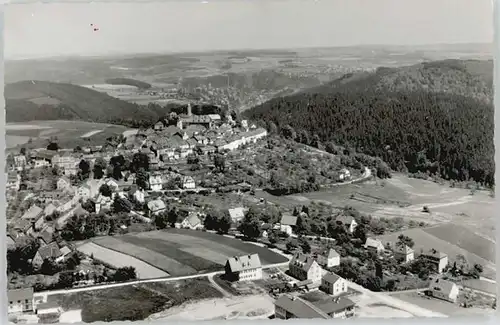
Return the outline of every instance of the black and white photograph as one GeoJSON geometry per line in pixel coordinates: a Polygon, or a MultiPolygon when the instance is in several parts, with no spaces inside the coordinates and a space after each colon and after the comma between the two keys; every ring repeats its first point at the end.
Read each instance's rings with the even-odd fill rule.
{"type": "Polygon", "coordinates": [[[3,15],[5,126],[5,195],[7,312],[9,324],[118,322],[122,321],[181,321],[488,317],[496,314],[496,279],[494,101],[494,5],[492,0],[174,0],[153,2],[36,2],[4,5],[3,15]]]}

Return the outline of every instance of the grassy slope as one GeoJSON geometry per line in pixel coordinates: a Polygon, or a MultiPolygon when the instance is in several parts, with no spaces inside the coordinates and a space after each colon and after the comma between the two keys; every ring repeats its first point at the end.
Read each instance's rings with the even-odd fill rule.
{"type": "Polygon", "coordinates": [[[76,85],[43,81],[23,81],[5,85],[6,111],[6,118],[7,122],[17,122],[35,120],[81,120],[97,122],[111,122],[115,120],[128,119],[157,119],[158,113],[150,109],[126,102],[97,91],[76,85]],[[44,97],[59,101],[60,105],[41,105],[39,106],[31,101],[35,99],[39,100],[44,97]]]}

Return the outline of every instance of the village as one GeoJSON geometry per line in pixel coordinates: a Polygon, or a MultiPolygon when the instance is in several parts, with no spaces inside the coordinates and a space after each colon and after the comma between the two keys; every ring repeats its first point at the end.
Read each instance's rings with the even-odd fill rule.
{"type": "MultiPolygon", "coordinates": [[[[362,290],[377,291],[394,289],[400,280],[382,279],[401,275],[413,279],[422,294],[454,304],[468,304],[459,300],[460,286],[441,275],[457,267],[449,263],[447,255],[436,250],[415,254],[411,238],[400,237],[397,242],[385,243],[367,234],[360,222],[347,211],[342,211],[334,216],[326,236],[302,236],[299,229],[309,217],[307,208],[291,213],[282,213],[262,198],[253,197],[262,181],[252,182],[248,175],[262,178],[257,171],[238,173],[233,166],[258,156],[255,148],[265,145],[268,131],[245,120],[234,120],[230,114],[222,117],[218,114],[197,115],[192,113],[190,103],[185,114],[171,114],[151,127],[111,139],[108,146],[92,146],[60,149],[54,140],[45,148],[22,150],[8,159],[7,210],[7,236],[10,273],[8,294],[10,315],[35,314],[35,318],[49,322],[61,320],[61,307],[38,296],[36,292],[85,287],[145,279],[143,272],[134,265],[116,265],[83,248],[116,236],[176,229],[199,236],[203,233],[254,241],[248,247],[267,247],[283,260],[263,263],[261,255],[246,248],[245,254],[217,259],[215,282],[226,291],[250,290],[247,284],[265,280],[260,290],[274,299],[274,311],[268,316],[282,319],[297,318],[348,318],[356,316],[356,297],[362,290]],[[215,209],[193,203],[193,197],[209,197],[215,193],[247,194],[261,210],[243,205],[215,209]],[[357,273],[345,266],[355,267],[357,262],[372,274],[360,286],[357,273]],[[351,259],[349,264],[341,264],[341,259],[351,259]],[[208,171],[201,168],[202,164],[212,169],[208,171]]],[[[333,176],[324,177],[334,183],[369,177],[366,167],[359,165],[358,169],[339,167],[333,176]]],[[[168,267],[147,278],[175,275],[168,267]]],[[[193,268],[203,273],[209,268],[193,268]]],[[[108,243],[110,249],[122,249],[108,243]]],[[[483,271],[476,265],[477,275],[483,271]]],[[[178,276],[189,275],[179,271],[178,276]]]]}

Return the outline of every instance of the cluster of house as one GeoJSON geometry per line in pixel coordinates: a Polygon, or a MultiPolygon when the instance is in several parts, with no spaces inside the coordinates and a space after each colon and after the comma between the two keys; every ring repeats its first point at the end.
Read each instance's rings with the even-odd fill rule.
{"type": "MultiPolygon", "coordinates": [[[[348,318],[354,316],[354,310],[355,304],[350,299],[341,296],[348,291],[347,281],[332,272],[324,272],[322,267],[331,267],[340,264],[340,255],[332,249],[328,249],[313,257],[301,253],[295,254],[289,263],[289,274],[298,280],[295,284],[296,287],[305,287],[309,290],[319,289],[334,297],[314,302],[310,302],[296,296],[282,295],[275,302],[275,316],[280,319],[301,318],[321,318],[325,319],[336,318],[348,318]]],[[[247,255],[229,258],[225,265],[225,276],[227,280],[234,281],[249,281],[262,279],[263,275],[262,270],[262,266],[258,254],[247,255]]]]}
{"type": "Polygon", "coordinates": [[[174,161],[185,158],[189,155],[195,153],[207,155],[217,152],[234,150],[245,144],[258,142],[256,141],[267,136],[267,131],[262,128],[258,128],[254,125],[249,126],[246,120],[241,121],[241,126],[236,127],[234,122],[223,123],[219,114],[201,115],[193,115],[191,112],[191,106],[188,104],[188,114],[179,117],[176,125],[168,125],[168,121],[162,120],[156,123],[153,128],[136,133],[136,139],[143,139],[141,144],[151,150],[144,152],[150,156],[151,169],[154,169],[163,162],[174,161]]]}
{"type": "Polygon", "coordinates": [[[44,301],[43,297],[35,295],[33,288],[23,288],[19,289],[11,289],[7,291],[8,301],[8,315],[20,315],[24,313],[31,313],[35,315],[35,322],[42,323],[58,323],[61,315],[63,311],[58,302],[54,301],[44,301]]]}

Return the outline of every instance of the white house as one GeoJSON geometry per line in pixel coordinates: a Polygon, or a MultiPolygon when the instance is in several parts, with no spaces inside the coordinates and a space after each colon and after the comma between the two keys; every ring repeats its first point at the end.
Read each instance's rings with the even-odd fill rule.
{"type": "Polygon", "coordinates": [[[279,230],[288,234],[288,235],[292,235],[293,234],[293,230],[296,225],[297,221],[298,218],[294,216],[288,215],[283,215],[280,221],[279,228],[279,230]]]}
{"type": "Polygon", "coordinates": [[[403,263],[408,263],[414,260],[414,250],[408,246],[406,245],[397,244],[394,249],[393,251],[394,253],[394,257],[398,260],[403,261],[403,263]]]}
{"type": "Polygon", "coordinates": [[[328,268],[340,265],[340,255],[332,248],[328,248],[316,256],[318,264],[327,268],[328,268]]]}
{"type": "Polygon", "coordinates": [[[441,274],[448,265],[448,258],[447,254],[434,250],[430,250],[429,252],[419,255],[427,261],[433,264],[434,266],[435,271],[441,274]]]}
{"type": "Polygon", "coordinates": [[[228,259],[225,265],[225,276],[227,280],[234,281],[248,281],[262,279],[262,267],[260,259],[258,254],[251,254],[253,255],[236,256],[228,259]]]}
{"type": "Polygon", "coordinates": [[[345,181],[347,181],[351,179],[351,174],[349,170],[345,168],[344,168],[340,170],[338,176],[338,180],[342,182],[345,181]]]}
{"type": "Polygon", "coordinates": [[[242,207],[238,207],[236,208],[228,209],[228,211],[232,221],[235,222],[240,220],[244,218],[245,214],[245,209],[242,207]]]}
{"type": "Polygon", "coordinates": [[[450,281],[442,279],[438,277],[433,279],[430,285],[429,290],[429,294],[434,297],[448,301],[454,303],[456,303],[458,296],[460,291],[458,286],[454,283],[450,281]]]}
{"type": "Polygon", "coordinates": [[[331,295],[336,296],[337,296],[343,293],[346,293],[348,289],[347,282],[346,280],[332,272],[328,272],[322,277],[320,289],[331,295]]]}
{"type": "Polygon", "coordinates": [[[183,189],[195,189],[196,187],[196,185],[194,179],[190,176],[183,176],[181,182],[182,182],[181,185],[183,189]]]}
{"type": "Polygon", "coordinates": [[[149,180],[149,185],[151,190],[154,191],[161,191],[163,182],[162,179],[162,175],[158,173],[153,173],[155,174],[150,175],[149,180]]]}
{"type": "Polygon", "coordinates": [[[294,255],[289,264],[289,271],[292,276],[302,281],[306,280],[310,280],[314,282],[320,282],[322,275],[322,269],[315,259],[302,253],[298,253],[294,255]]]}
{"type": "Polygon", "coordinates": [[[8,314],[17,314],[25,312],[29,312],[33,311],[33,301],[34,291],[32,287],[29,288],[15,289],[8,290],[7,294],[8,298],[8,314]]]}
{"type": "Polygon", "coordinates": [[[365,248],[368,250],[376,252],[378,254],[384,251],[385,250],[384,246],[380,240],[372,238],[367,238],[365,245],[365,248]]]}
{"type": "Polygon", "coordinates": [[[40,247],[36,253],[32,261],[32,263],[35,268],[39,268],[43,263],[44,259],[56,259],[62,255],[56,242],[53,242],[45,246],[40,247]]]}
{"type": "Polygon", "coordinates": [[[136,201],[140,203],[144,203],[145,201],[145,194],[144,190],[142,190],[136,189],[132,194],[132,196],[136,201]]]}

